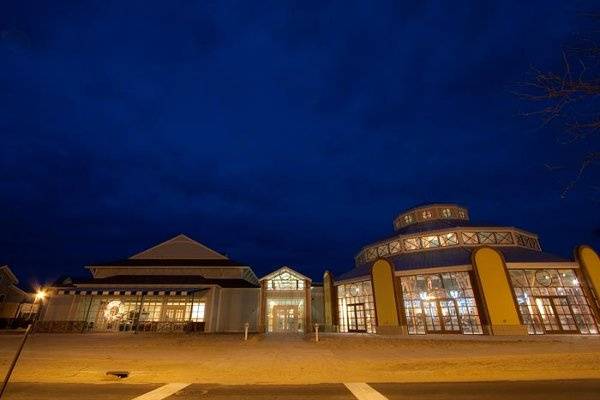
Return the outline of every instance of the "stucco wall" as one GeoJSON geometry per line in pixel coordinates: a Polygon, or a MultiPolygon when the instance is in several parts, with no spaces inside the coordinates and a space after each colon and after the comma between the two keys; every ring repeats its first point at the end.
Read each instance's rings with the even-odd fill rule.
{"type": "Polygon", "coordinates": [[[219,304],[217,312],[218,314],[215,329],[216,332],[243,332],[244,328],[244,323],[249,322],[249,331],[257,331],[258,327],[259,312],[260,288],[228,288],[226,289],[221,289],[219,295],[219,304]]]}

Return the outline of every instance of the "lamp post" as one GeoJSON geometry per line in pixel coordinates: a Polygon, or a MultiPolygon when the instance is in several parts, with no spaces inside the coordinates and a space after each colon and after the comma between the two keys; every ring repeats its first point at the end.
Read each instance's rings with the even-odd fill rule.
{"type": "MultiPolygon", "coordinates": [[[[17,351],[11,363],[4,380],[0,389],[0,398],[2,398],[11,375],[14,368],[19,358],[25,343],[37,319],[39,312],[37,312],[33,319],[32,323],[29,324],[22,339],[17,351]]],[[[46,296],[46,292],[42,289],[39,289],[36,294],[32,306],[32,311],[37,301],[41,303],[46,296]]]]}

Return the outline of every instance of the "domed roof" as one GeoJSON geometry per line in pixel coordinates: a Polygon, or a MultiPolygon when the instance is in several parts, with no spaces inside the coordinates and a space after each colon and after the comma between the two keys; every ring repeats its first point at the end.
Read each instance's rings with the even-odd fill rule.
{"type": "Polygon", "coordinates": [[[390,258],[408,254],[412,257],[417,253],[423,253],[427,257],[429,252],[441,251],[445,249],[468,250],[484,245],[505,248],[512,247],[541,252],[541,247],[538,240],[537,235],[517,228],[504,226],[475,224],[470,222],[468,210],[464,207],[451,203],[433,203],[412,208],[398,215],[394,221],[395,231],[393,235],[363,247],[355,258],[356,266],[372,262],[379,258],[390,258]]]}

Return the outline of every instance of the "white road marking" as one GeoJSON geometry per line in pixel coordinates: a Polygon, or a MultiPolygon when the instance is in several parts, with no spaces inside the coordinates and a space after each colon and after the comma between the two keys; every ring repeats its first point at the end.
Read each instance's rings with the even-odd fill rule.
{"type": "Polygon", "coordinates": [[[190,385],[189,383],[169,383],[154,390],[146,393],[131,400],[161,400],[171,395],[172,395],[186,387],[190,385]]]}
{"type": "Polygon", "coordinates": [[[358,400],[388,400],[387,398],[366,383],[343,383],[358,400]]]}

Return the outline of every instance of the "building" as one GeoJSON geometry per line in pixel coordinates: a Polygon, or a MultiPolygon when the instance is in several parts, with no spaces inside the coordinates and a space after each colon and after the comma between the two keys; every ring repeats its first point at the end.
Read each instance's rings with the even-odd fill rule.
{"type": "Polygon", "coordinates": [[[312,321],[322,321],[322,288],[312,284],[311,280],[288,267],[283,267],[259,280],[249,266],[235,261],[181,234],[173,238],[123,260],[87,265],[92,277],[84,279],[63,279],[46,290],[48,296],[43,313],[37,326],[38,331],[85,332],[130,331],[148,331],[169,332],[174,331],[241,332],[248,323],[250,332],[304,332],[312,326],[312,321]]]}
{"type": "Polygon", "coordinates": [[[575,260],[568,260],[543,251],[538,236],[518,228],[472,224],[467,209],[454,204],[431,204],[414,208],[400,214],[394,221],[395,232],[392,236],[366,246],[356,255],[354,269],[335,278],[327,271],[324,276],[325,323],[329,329],[345,332],[371,332],[417,335],[440,333],[479,335],[485,334],[502,335],[548,334],[597,334],[599,318],[600,258],[588,245],[577,248],[575,260]]]}
{"type": "Polygon", "coordinates": [[[567,334],[598,335],[600,287],[600,258],[590,246],[579,246],[572,261],[543,251],[537,234],[513,227],[483,225],[472,223],[467,209],[455,204],[430,204],[404,211],[394,221],[394,235],[363,247],[356,256],[354,269],[336,277],[326,270],[322,285],[289,267],[282,267],[259,279],[248,265],[234,261],[182,234],[121,261],[87,265],[91,278],[62,280],[46,290],[49,295],[37,329],[43,331],[168,331],[241,332],[247,323],[251,332],[294,333],[311,332],[316,322],[326,331],[349,333],[355,332],[410,335],[445,334],[488,335],[567,334]]]}
{"type": "Polygon", "coordinates": [[[22,320],[28,320],[32,312],[31,307],[34,296],[24,291],[17,286],[19,282],[15,275],[7,265],[0,266],[0,327],[4,328],[11,327],[16,327],[21,325],[22,320]]]}

